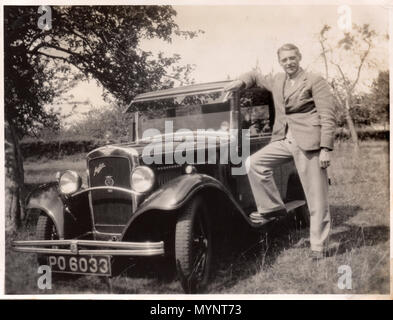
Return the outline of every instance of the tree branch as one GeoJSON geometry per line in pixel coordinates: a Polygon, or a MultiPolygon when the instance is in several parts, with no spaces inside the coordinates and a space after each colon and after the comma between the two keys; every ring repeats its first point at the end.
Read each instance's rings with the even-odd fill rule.
{"type": "Polygon", "coordinates": [[[368,48],[367,49],[364,53],[362,57],[357,71],[357,75],[356,78],[351,87],[351,92],[354,89],[358,81],[359,81],[361,70],[364,64],[365,60],[369,53],[371,49],[371,42],[367,41],[365,42],[368,44],[368,48]]]}
{"type": "Polygon", "coordinates": [[[348,96],[349,95],[350,95],[352,91],[350,86],[348,84],[349,81],[347,79],[341,67],[336,63],[332,61],[330,62],[334,65],[335,65],[339,72],[343,81],[344,86],[348,96]]]}
{"type": "Polygon", "coordinates": [[[70,62],[67,58],[52,55],[42,52],[39,51],[35,53],[41,55],[48,57],[49,58],[62,60],[63,61],[74,66],[80,71],[84,74],[85,74],[84,70],[79,67],[79,66],[75,64],[70,62]]]}
{"type": "Polygon", "coordinates": [[[68,27],[65,28],[72,34],[78,37],[90,48],[92,54],[95,51],[93,50],[91,45],[88,39],[84,36],[75,30],[70,28],[66,28],[68,27]]]}
{"type": "Polygon", "coordinates": [[[37,53],[39,49],[46,46],[47,44],[45,42],[41,42],[41,43],[36,46],[36,47],[31,50],[28,50],[27,53],[29,54],[33,54],[37,53]]]}
{"type": "MultiPolygon", "coordinates": [[[[76,56],[80,58],[80,59],[78,62],[85,66],[87,70],[89,67],[89,65],[84,60],[82,55],[80,54],[67,49],[49,44],[45,44],[41,47],[45,47],[54,49],[68,54],[72,56],[76,56]]],[[[82,70],[76,63],[73,63],[66,59],[67,62],[75,66],[81,71],[84,73],[82,74],[86,74],[86,70],[82,70]]],[[[38,53],[43,54],[42,50],[38,53]]],[[[48,53],[47,56],[49,56],[48,53]]],[[[57,57],[59,56],[54,56],[57,57]]]]}
{"type": "Polygon", "coordinates": [[[51,34],[52,32],[52,30],[46,30],[48,31],[41,32],[36,34],[27,45],[28,51],[32,51],[30,49],[32,45],[33,45],[35,41],[41,37],[44,37],[45,39],[45,36],[51,34]]]}
{"type": "Polygon", "coordinates": [[[325,68],[326,81],[328,78],[328,65],[327,61],[326,52],[327,52],[324,46],[324,44],[322,38],[320,38],[319,41],[322,49],[322,53],[321,54],[324,60],[325,68]]]}
{"type": "Polygon", "coordinates": [[[45,56],[51,58],[56,59],[60,59],[68,63],[70,62],[66,59],[67,58],[56,56],[55,56],[39,51],[35,53],[37,53],[37,54],[45,56]]]}
{"type": "Polygon", "coordinates": [[[57,46],[49,44],[45,45],[49,48],[51,48],[62,52],[67,53],[71,55],[74,55],[81,56],[80,54],[64,48],[57,46]]]}
{"type": "Polygon", "coordinates": [[[340,95],[340,94],[337,89],[335,83],[334,79],[332,82],[332,86],[330,87],[332,87],[336,97],[339,102],[342,108],[344,106],[344,102],[340,95]]]}

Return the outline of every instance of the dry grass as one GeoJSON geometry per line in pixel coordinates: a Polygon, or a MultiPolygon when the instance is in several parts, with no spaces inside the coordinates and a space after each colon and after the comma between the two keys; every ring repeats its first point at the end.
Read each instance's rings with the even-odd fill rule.
{"type": "MultiPolygon", "coordinates": [[[[308,259],[309,247],[307,229],[296,230],[284,221],[271,228],[267,234],[262,235],[259,242],[243,249],[232,253],[215,266],[216,274],[208,289],[208,293],[264,294],[272,293],[365,294],[385,294],[389,292],[389,172],[388,142],[362,142],[361,153],[357,158],[353,156],[351,146],[347,143],[338,144],[334,153],[334,161],[330,170],[332,185],[330,191],[330,200],[333,226],[330,238],[331,256],[319,262],[314,262],[308,259]],[[338,269],[342,265],[349,265],[352,270],[352,290],[340,290],[337,284],[339,276],[338,269]]],[[[37,267],[34,255],[15,253],[10,250],[8,237],[6,249],[6,292],[10,294],[21,293],[121,293],[182,293],[180,285],[172,273],[167,272],[165,277],[159,277],[157,270],[164,266],[157,266],[159,261],[151,259],[152,270],[146,270],[146,262],[142,268],[137,266],[128,271],[128,276],[120,276],[112,280],[112,291],[109,291],[108,282],[92,277],[81,277],[65,280],[60,278],[54,282],[52,290],[45,292],[38,290],[36,283],[38,278],[37,267]]],[[[74,158],[63,161],[43,161],[39,163],[27,163],[25,167],[26,181],[33,184],[49,181],[56,170],[69,166],[83,173],[86,165],[82,160],[74,158]]],[[[17,237],[27,238],[29,230],[23,230],[17,237]]]]}
{"type": "Polygon", "coordinates": [[[83,177],[87,175],[85,173],[86,169],[85,154],[79,154],[77,155],[64,157],[63,159],[59,159],[55,160],[50,159],[42,158],[38,160],[29,159],[24,162],[25,180],[25,184],[30,185],[34,185],[49,182],[55,179],[56,172],[61,171],[68,169],[77,171],[83,177]]]}

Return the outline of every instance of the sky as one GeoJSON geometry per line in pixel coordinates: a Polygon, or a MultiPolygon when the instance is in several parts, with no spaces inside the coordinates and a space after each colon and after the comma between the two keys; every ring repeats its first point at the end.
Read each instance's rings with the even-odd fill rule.
{"type": "MultiPolygon", "coordinates": [[[[338,26],[339,14],[337,5],[262,5],[210,6],[173,6],[177,13],[175,20],[181,30],[201,30],[205,32],[190,40],[174,37],[171,44],[158,40],[143,41],[141,45],[143,49],[155,52],[161,51],[169,55],[176,53],[182,57],[181,63],[195,64],[195,69],[192,75],[196,83],[225,80],[229,77],[232,79],[258,65],[263,73],[281,71],[277,59],[276,51],[279,46],[288,42],[296,44],[300,48],[303,57],[301,63],[302,67],[308,70],[323,73],[323,63],[319,57],[320,51],[320,46],[317,40],[317,36],[323,25],[328,23],[332,28],[330,32],[333,37],[340,37],[344,33],[338,26]]],[[[359,25],[366,23],[380,34],[388,34],[388,9],[380,5],[376,6],[365,5],[361,6],[350,6],[352,22],[359,25]]],[[[90,105],[81,105],[77,108],[74,116],[67,121],[78,119],[81,113],[87,110],[91,105],[105,107],[105,102],[101,99],[102,89],[93,81],[80,84],[70,92],[78,101],[89,101],[90,105]]],[[[379,68],[388,69],[388,41],[379,43],[371,55],[378,63],[378,67],[367,70],[363,73],[362,84],[368,84],[377,76],[379,68]]],[[[58,105],[64,113],[69,111],[73,105],[58,105]]]]}

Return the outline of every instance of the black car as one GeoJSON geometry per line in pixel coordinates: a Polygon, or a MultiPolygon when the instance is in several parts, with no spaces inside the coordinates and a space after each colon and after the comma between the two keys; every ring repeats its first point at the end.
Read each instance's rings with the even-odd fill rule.
{"type": "MultiPolygon", "coordinates": [[[[81,177],[74,171],[68,170],[58,173],[55,182],[41,186],[27,198],[28,208],[40,211],[36,231],[36,240],[12,242],[15,251],[37,253],[39,264],[48,264],[54,272],[97,275],[111,277],[117,275],[135,259],[145,256],[162,256],[175,262],[179,278],[186,292],[195,292],[206,287],[211,271],[214,249],[219,246],[220,232],[225,232],[226,225],[232,223],[247,230],[262,230],[267,226],[253,223],[247,215],[256,208],[246,172],[248,155],[260,149],[270,141],[274,118],[274,107],[270,93],[261,89],[245,90],[231,94],[224,91],[226,81],[174,88],[137,95],[126,111],[135,113],[134,123],[129,125],[135,138],[133,142],[107,145],[91,151],[87,156],[87,186],[83,186],[81,177]]],[[[289,211],[294,210],[303,214],[307,212],[302,188],[293,162],[277,168],[274,173],[275,180],[289,211]]],[[[230,234],[235,242],[238,235],[230,234]]]]}

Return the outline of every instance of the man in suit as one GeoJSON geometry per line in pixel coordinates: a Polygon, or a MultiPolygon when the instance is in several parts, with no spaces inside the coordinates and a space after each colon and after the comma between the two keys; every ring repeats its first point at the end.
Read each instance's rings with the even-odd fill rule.
{"type": "Polygon", "coordinates": [[[305,71],[300,67],[301,55],[299,50],[294,44],[285,44],[278,49],[277,53],[279,62],[285,72],[272,76],[264,76],[258,72],[254,71],[244,74],[227,86],[226,90],[231,91],[258,86],[266,89],[272,92],[275,106],[275,120],[271,142],[249,158],[249,167],[248,176],[256,203],[257,211],[249,215],[252,221],[261,223],[286,213],[285,206],[273,178],[273,168],[293,159],[298,172],[304,190],[310,213],[310,241],[313,258],[324,257],[326,241],[330,230],[330,215],[328,199],[328,179],[326,169],[330,164],[330,153],[333,149],[335,128],[335,104],[327,82],[320,76],[305,71]]]}

